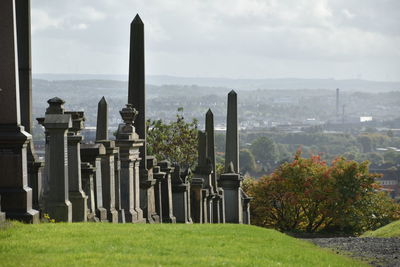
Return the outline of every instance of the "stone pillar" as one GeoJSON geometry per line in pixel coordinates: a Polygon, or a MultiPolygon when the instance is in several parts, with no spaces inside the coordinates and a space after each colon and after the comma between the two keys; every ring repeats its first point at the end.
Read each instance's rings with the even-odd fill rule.
{"type": "Polygon", "coordinates": [[[52,160],[46,162],[48,173],[47,172],[48,180],[48,192],[45,192],[44,207],[45,213],[48,213],[51,219],[54,219],[58,222],[72,222],[72,205],[69,199],[69,184],[68,161],[67,130],[72,126],[70,114],[64,114],[64,101],[61,99],[56,97],[48,100],[49,106],[46,111],[44,122],[44,125],[48,134],[48,151],[49,155],[45,157],[52,160]]]}
{"type": "Polygon", "coordinates": [[[118,223],[118,213],[115,207],[115,169],[114,156],[116,152],[115,143],[114,141],[106,140],[96,141],[102,145],[103,144],[106,150],[105,154],[101,156],[102,190],[103,202],[103,206],[107,211],[107,215],[108,221],[114,223],[118,223]]]}
{"type": "Polygon", "coordinates": [[[119,149],[115,146],[115,142],[108,140],[108,106],[104,95],[98,104],[96,135],[96,142],[104,145],[106,149],[106,154],[102,158],[102,180],[103,200],[103,204],[108,212],[107,216],[109,221],[115,223],[119,221],[121,222],[125,222],[125,215],[120,206],[120,183],[119,176],[120,172],[119,149]],[[118,200],[118,208],[116,208],[116,203],[118,200]]]}
{"type": "Polygon", "coordinates": [[[102,177],[102,171],[101,156],[105,155],[106,151],[104,145],[100,144],[81,144],[81,161],[84,163],[89,163],[93,166],[95,170],[94,181],[93,180],[94,185],[94,189],[95,211],[96,215],[101,222],[108,222],[107,217],[107,211],[104,207],[103,202],[102,177]]]}
{"type": "Polygon", "coordinates": [[[127,104],[120,112],[122,118],[124,123],[120,124],[117,131],[116,144],[120,150],[121,172],[121,201],[122,207],[125,211],[125,218],[127,222],[140,223],[144,223],[143,212],[140,208],[140,203],[139,172],[139,167],[141,158],[139,156],[139,148],[143,146],[143,140],[141,140],[135,130],[133,123],[137,115],[137,111],[133,108],[131,104],[127,104]]]}
{"type": "Polygon", "coordinates": [[[204,179],[199,177],[194,177],[191,182],[190,189],[191,206],[191,211],[192,219],[194,223],[203,223],[203,200],[202,189],[204,185],[204,179]]]}
{"type": "Polygon", "coordinates": [[[85,120],[83,112],[73,112],[64,112],[67,114],[71,115],[72,123],[72,127],[69,129],[67,137],[68,143],[68,164],[69,186],[69,200],[71,201],[73,209],[72,210],[72,222],[87,222],[87,197],[85,193],[82,188],[81,168],[81,164],[80,145],[83,138],[80,134],[80,132],[83,128],[83,121],[85,120]]]}
{"type": "Polygon", "coordinates": [[[87,221],[92,222],[99,222],[99,219],[96,217],[95,210],[96,212],[95,201],[94,178],[95,174],[95,167],[89,163],[87,162],[83,162],[85,163],[81,163],[82,181],[82,188],[87,196],[88,196],[87,201],[87,221]]]}
{"type": "Polygon", "coordinates": [[[250,224],[250,204],[249,204],[252,198],[250,198],[241,188],[241,195],[243,211],[243,224],[250,224]]]}
{"type": "Polygon", "coordinates": [[[114,161],[115,181],[115,209],[117,210],[118,214],[118,222],[120,223],[124,223],[126,222],[124,209],[122,209],[121,200],[121,184],[120,180],[121,164],[119,156],[119,147],[115,147],[114,161]]]}
{"type": "Polygon", "coordinates": [[[224,216],[223,211],[221,208],[221,202],[223,202],[223,188],[218,187],[217,178],[216,168],[215,149],[214,126],[214,120],[212,112],[210,108],[206,114],[206,120],[205,127],[207,135],[207,155],[211,163],[212,171],[211,177],[212,191],[212,209],[210,209],[212,213],[212,223],[224,223],[224,216]]]}
{"type": "Polygon", "coordinates": [[[192,223],[190,215],[190,186],[187,179],[190,174],[190,169],[188,169],[182,173],[181,172],[179,165],[174,165],[174,171],[172,177],[172,191],[173,209],[173,213],[176,218],[176,222],[181,223],[192,223]]]}
{"type": "Polygon", "coordinates": [[[144,215],[148,223],[155,223],[159,222],[159,217],[156,212],[154,196],[154,185],[156,182],[153,177],[153,171],[151,168],[155,165],[152,161],[152,158],[147,158],[146,143],[146,133],[147,129],[146,125],[145,92],[145,73],[144,40],[144,25],[139,15],[136,15],[131,24],[130,41],[130,50],[128,96],[128,103],[139,112],[134,122],[135,129],[139,137],[143,139],[143,146],[140,147],[140,156],[142,159],[140,162],[140,168],[141,206],[145,213],[144,215]]]}
{"type": "Polygon", "coordinates": [[[219,183],[221,187],[222,187],[224,191],[225,205],[225,223],[243,223],[243,218],[242,211],[243,211],[241,198],[240,191],[240,187],[242,179],[241,180],[240,174],[234,173],[234,168],[232,163],[231,169],[225,173],[220,176],[219,183]]]}
{"type": "MultiPolygon", "coordinates": [[[[32,123],[32,101],[31,68],[31,43],[30,10],[30,0],[15,0],[16,10],[17,35],[18,51],[18,68],[20,95],[21,123],[24,127],[26,132],[31,133],[32,123]]],[[[39,202],[41,201],[42,169],[44,166],[44,162],[39,160],[35,154],[33,143],[31,139],[27,146],[28,176],[28,184],[32,189],[32,193],[33,197],[32,201],[33,208],[38,210],[41,209],[39,202]]]]}
{"type": "Polygon", "coordinates": [[[159,218],[159,222],[161,223],[163,222],[162,217],[163,219],[162,206],[162,182],[164,178],[165,180],[166,175],[165,173],[160,171],[160,167],[158,166],[154,166],[153,169],[153,176],[156,181],[154,188],[156,214],[157,214],[159,218]]]}
{"type": "Polygon", "coordinates": [[[164,161],[159,162],[158,166],[160,166],[160,170],[165,173],[165,177],[162,181],[161,187],[162,207],[162,212],[163,216],[162,221],[168,223],[176,223],[176,218],[173,213],[172,189],[171,178],[171,174],[174,170],[170,163],[166,160],[162,160],[164,161]]]}
{"type": "Polygon", "coordinates": [[[226,143],[225,164],[225,171],[229,171],[231,162],[233,165],[233,169],[235,173],[239,173],[239,148],[238,127],[237,104],[237,93],[233,90],[228,94],[227,115],[226,143]]]}
{"type": "Polygon", "coordinates": [[[0,2],[0,34],[1,38],[0,47],[0,131],[0,193],[2,196],[2,207],[5,212],[8,219],[18,220],[36,223],[39,221],[39,214],[37,210],[32,209],[32,189],[28,187],[27,174],[27,145],[31,139],[31,135],[24,131],[24,127],[21,126],[20,109],[19,82],[17,53],[16,16],[16,12],[14,0],[4,0],[0,2]]]}
{"type": "Polygon", "coordinates": [[[140,169],[140,200],[141,208],[144,213],[144,217],[147,223],[160,223],[160,218],[156,211],[155,195],[155,191],[154,187],[157,181],[154,178],[154,174],[153,169],[156,161],[154,157],[147,156],[147,169],[140,169]]]}

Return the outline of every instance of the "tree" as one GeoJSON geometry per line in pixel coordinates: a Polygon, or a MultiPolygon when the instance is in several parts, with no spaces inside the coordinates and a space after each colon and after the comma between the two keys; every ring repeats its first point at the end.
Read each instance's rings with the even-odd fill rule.
{"type": "Polygon", "coordinates": [[[258,162],[259,160],[262,164],[267,165],[274,164],[278,157],[275,144],[274,141],[269,138],[263,136],[258,138],[251,144],[250,149],[258,162]]]}
{"type": "Polygon", "coordinates": [[[241,172],[245,173],[254,171],[256,168],[256,164],[254,156],[249,149],[241,149],[239,153],[239,159],[241,172]]]}
{"type": "Polygon", "coordinates": [[[148,154],[153,155],[159,160],[164,160],[166,159],[173,163],[177,163],[183,167],[192,167],[196,164],[197,158],[197,129],[198,123],[196,119],[193,119],[192,122],[186,122],[182,114],[184,108],[179,108],[176,117],[176,121],[166,123],[161,120],[147,121],[147,150],[148,154]]]}
{"type": "Polygon", "coordinates": [[[251,207],[252,222],[257,225],[276,228],[281,231],[295,231],[316,232],[320,231],[341,232],[357,234],[367,230],[372,230],[393,220],[400,218],[400,206],[383,193],[377,192],[378,185],[374,181],[380,175],[369,173],[368,162],[358,163],[354,161],[347,161],[343,157],[335,159],[329,167],[319,156],[312,156],[308,158],[301,157],[301,152],[297,152],[292,162],[285,163],[280,166],[270,175],[246,185],[247,194],[253,198],[251,207]]]}

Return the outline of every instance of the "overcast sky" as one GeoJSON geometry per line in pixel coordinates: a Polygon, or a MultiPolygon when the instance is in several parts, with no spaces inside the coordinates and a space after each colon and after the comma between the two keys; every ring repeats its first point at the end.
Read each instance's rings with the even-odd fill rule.
{"type": "Polygon", "coordinates": [[[253,78],[325,78],[348,79],[356,78],[386,81],[400,81],[400,0],[394,0],[66,0],[32,0],[32,33],[33,73],[126,74],[128,73],[129,25],[138,12],[145,24],[146,68],[147,74],[156,74],[199,77],[253,78]]]}

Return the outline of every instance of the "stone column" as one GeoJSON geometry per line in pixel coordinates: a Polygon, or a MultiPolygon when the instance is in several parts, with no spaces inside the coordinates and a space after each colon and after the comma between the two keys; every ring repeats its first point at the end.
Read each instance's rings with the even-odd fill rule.
{"type": "Polygon", "coordinates": [[[115,209],[117,210],[118,214],[118,222],[120,223],[124,223],[126,222],[124,209],[122,209],[121,200],[121,184],[120,180],[121,164],[119,156],[119,147],[115,147],[114,161],[115,181],[115,209]]]}
{"type": "Polygon", "coordinates": [[[67,114],[64,114],[64,101],[61,99],[56,97],[48,100],[49,106],[46,111],[44,122],[44,125],[48,134],[48,151],[49,155],[45,157],[52,160],[45,163],[47,165],[48,173],[48,192],[45,193],[44,206],[44,210],[51,218],[56,220],[56,222],[72,222],[72,205],[69,199],[69,184],[68,161],[67,132],[68,128],[72,127],[71,119],[71,115],[67,114]]]}
{"type": "Polygon", "coordinates": [[[229,171],[231,162],[233,165],[233,169],[235,173],[239,173],[239,148],[238,127],[237,104],[237,93],[233,90],[228,94],[227,115],[226,143],[225,164],[225,171],[229,171]]]}
{"type": "Polygon", "coordinates": [[[140,149],[140,156],[142,159],[140,162],[140,168],[141,206],[145,213],[144,215],[148,223],[156,223],[159,221],[159,217],[156,212],[154,197],[154,185],[156,181],[154,180],[152,166],[156,165],[152,161],[153,158],[147,157],[146,144],[146,128],[145,87],[145,78],[144,33],[144,25],[139,15],[136,15],[131,24],[130,41],[130,50],[128,96],[128,103],[139,112],[134,123],[135,129],[140,138],[143,139],[143,145],[140,149]]]}
{"type": "Polygon", "coordinates": [[[81,162],[82,182],[82,188],[87,196],[88,196],[87,201],[87,220],[90,222],[99,222],[99,220],[96,216],[95,198],[94,181],[95,172],[96,168],[88,162],[83,162],[82,164],[81,162]]]}
{"type": "Polygon", "coordinates": [[[114,141],[106,140],[97,141],[97,142],[103,144],[106,150],[105,154],[101,156],[102,187],[103,205],[104,208],[107,209],[107,217],[110,222],[114,223],[118,223],[118,213],[115,207],[115,169],[114,156],[116,152],[115,143],[114,141]]]}
{"type": "Polygon", "coordinates": [[[116,144],[120,150],[121,172],[121,201],[122,207],[125,211],[125,218],[127,222],[140,223],[144,223],[143,212],[140,208],[140,199],[139,192],[140,194],[139,181],[139,167],[141,158],[139,156],[139,148],[143,146],[143,140],[141,140],[135,130],[133,123],[137,115],[137,111],[133,108],[131,104],[127,104],[120,112],[122,118],[124,123],[120,124],[117,131],[116,144]]]}
{"type": "Polygon", "coordinates": [[[106,151],[104,145],[100,144],[82,144],[81,149],[81,161],[84,163],[89,163],[95,168],[94,185],[94,192],[95,206],[96,210],[95,212],[97,216],[101,222],[108,222],[107,217],[107,211],[104,207],[103,203],[102,182],[102,171],[101,156],[105,155],[106,151]]]}
{"type": "Polygon", "coordinates": [[[204,185],[204,179],[199,177],[193,177],[191,183],[190,189],[191,197],[191,206],[190,204],[192,219],[194,223],[203,223],[203,200],[202,189],[204,185]]]}
{"type": "Polygon", "coordinates": [[[172,177],[172,189],[173,209],[173,213],[176,218],[176,222],[181,223],[191,223],[192,221],[190,217],[190,187],[187,179],[190,174],[190,169],[188,169],[182,173],[181,172],[179,165],[174,165],[174,171],[172,177]]]}
{"type": "MultiPolygon", "coordinates": [[[[18,68],[19,78],[21,119],[21,123],[24,127],[26,132],[31,133],[32,123],[32,101],[31,68],[31,37],[30,0],[15,0],[16,10],[17,35],[18,51],[18,68]]],[[[28,185],[32,188],[33,200],[33,208],[40,210],[41,208],[39,204],[42,179],[42,169],[44,166],[44,162],[39,160],[35,154],[33,143],[31,139],[27,146],[28,176],[28,185]]]]}
{"type": "Polygon", "coordinates": [[[154,187],[155,203],[156,213],[159,217],[159,222],[161,223],[163,222],[162,217],[163,219],[162,206],[162,182],[164,178],[165,180],[166,175],[165,173],[160,171],[160,167],[158,166],[154,166],[153,169],[153,176],[156,181],[154,187]]]}
{"type": "Polygon", "coordinates": [[[162,202],[162,212],[163,216],[162,221],[168,223],[176,223],[176,218],[173,213],[172,191],[171,176],[171,172],[175,171],[174,170],[171,166],[170,162],[166,161],[168,160],[164,160],[160,162],[159,162],[158,166],[160,166],[160,170],[165,173],[165,177],[162,181],[161,187],[162,191],[161,190],[162,202]]]}
{"type": "Polygon", "coordinates": [[[104,207],[108,210],[108,220],[115,223],[119,221],[121,222],[125,222],[125,216],[120,207],[120,186],[119,175],[120,167],[119,154],[119,148],[115,147],[115,142],[108,140],[108,106],[104,95],[98,104],[96,135],[96,142],[104,145],[106,149],[106,154],[102,158],[102,178],[103,200],[104,207]],[[118,208],[116,208],[116,203],[118,200],[118,208]]]}
{"type": "Polygon", "coordinates": [[[243,211],[243,224],[250,224],[250,204],[249,204],[252,198],[250,198],[241,188],[241,195],[243,211]]]}
{"type": "Polygon", "coordinates": [[[76,112],[72,111],[70,112],[65,112],[65,114],[71,115],[72,123],[72,127],[69,129],[67,137],[68,141],[68,163],[69,185],[69,200],[71,201],[73,209],[72,210],[72,222],[87,222],[87,196],[82,188],[81,167],[81,162],[80,145],[83,138],[80,134],[80,132],[83,128],[83,123],[85,119],[83,112],[76,112]]]}
{"type": "Polygon", "coordinates": [[[2,196],[2,207],[5,212],[8,219],[21,220],[21,221],[37,223],[39,220],[39,214],[37,210],[32,209],[32,189],[28,187],[27,174],[27,145],[31,139],[31,135],[24,131],[24,127],[21,125],[20,110],[19,82],[17,52],[16,31],[16,13],[14,0],[2,0],[0,3],[0,34],[1,38],[0,45],[0,129],[0,193],[2,196]]]}

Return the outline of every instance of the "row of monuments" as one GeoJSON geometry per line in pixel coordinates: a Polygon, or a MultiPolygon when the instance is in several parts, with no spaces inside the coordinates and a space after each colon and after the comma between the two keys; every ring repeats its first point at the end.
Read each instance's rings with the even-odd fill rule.
{"type": "Polygon", "coordinates": [[[45,128],[45,160],[40,160],[36,157],[30,132],[32,123],[31,100],[30,0],[1,0],[0,5],[0,79],[0,222],[7,218],[36,224],[45,213],[57,222],[76,222],[93,221],[118,223],[250,223],[249,204],[250,199],[241,189],[242,178],[239,173],[237,95],[233,90],[228,95],[226,154],[225,172],[218,177],[215,167],[214,124],[212,110],[207,111],[205,131],[198,132],[198,163],[193,172],[164,160],[159,162],[153,157],[146,154],[145,80],[144,61],[144,26],[138,14],[131,24],[128,104],[120,110],[122,121],[113,140],[108,136],[107,101],[103,96],[98,105],[96,140],[95,144],[85,144],[80,133],[84,126],[84,113],[80,111],[65,111],[63,99],[55,97],[47,101],[49,105],[43,117],[37,118],[37,122],[45,128]]]}

